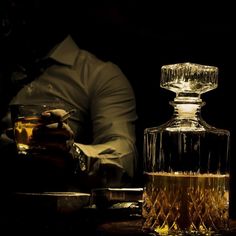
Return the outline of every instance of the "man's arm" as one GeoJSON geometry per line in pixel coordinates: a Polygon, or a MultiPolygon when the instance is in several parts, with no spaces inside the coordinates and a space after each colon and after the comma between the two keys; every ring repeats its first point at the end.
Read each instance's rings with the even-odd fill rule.
{"type": "Polygon", "coordinates": [[[107,63],[104,67],[94,73],[95,78],[93,86],[90,86],[91,102],[91,117],[93,124],[93,145],[87,145],[76,143],[74,144],[81,150],[81,154],[85,156],[87,168],[86,171],[88,176],[98,178],[102,177],[102,184],[106,186],[119,186],[128,185],[130,180],[133,178],[136,167],[137,153],[135,143],[135,122],[137,118],[136,111],[135,97],[132,87],[127,79],[117,66],[111,63],[107,63]],[[108,77],[109,74],[113,76],[108,77]]]}

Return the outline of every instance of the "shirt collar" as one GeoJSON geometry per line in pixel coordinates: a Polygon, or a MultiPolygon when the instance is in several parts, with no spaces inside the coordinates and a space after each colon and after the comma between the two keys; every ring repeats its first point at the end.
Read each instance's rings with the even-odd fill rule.
{"type": "Polygon", "coordinates": [[[75,64],[74,63],[79,52],[79,48],[76,44],[75,42],[69,34],[64,40],[53,48],[49,53],[47,57],[52,59],[60,63],[71,66],[75,64]]]}

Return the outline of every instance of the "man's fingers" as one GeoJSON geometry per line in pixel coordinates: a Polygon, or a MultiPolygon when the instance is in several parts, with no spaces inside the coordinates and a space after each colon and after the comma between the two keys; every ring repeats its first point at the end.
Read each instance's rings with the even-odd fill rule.
{"type": "Polygon", "coordinates": [[[39,139],[43,139],[48,137],[46,136],[55,137],[56,139],[57,135],[59,137],[64,137],[64,139],[72,139],[74,136],[74,134],[70,126],[63,122],[64,123],[57,123],[47,124],[49,125],[39,127],[35,127],[33,130],[33,137],[39,139]],[[58,124],[59,124],[61,125],[59,126],[58,124]]]}
{"type": "Polygon", "coordinates": [[[65,110],[61,109],[55,109],[51,110],[48,110],[43,112],[42,115],[42,116],[49,117],[49,116],[54,117],[61,117],[67,113],[65,110]]]}

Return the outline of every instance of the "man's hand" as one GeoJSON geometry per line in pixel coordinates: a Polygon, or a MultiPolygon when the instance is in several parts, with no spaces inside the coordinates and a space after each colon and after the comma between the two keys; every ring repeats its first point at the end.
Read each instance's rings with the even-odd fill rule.
{"type": "Polygon", "coordinates": [[[68,113],[64,110],[60,109],[56,109],[52,110],[49,110],[42,113],[42,122],[44,124],[37,127],[33,129],[33,139],[32,141],[43,147],[44,147],[50,151],[51,150],[60,151],[69,151],[70,146],[68,146],[72,141],[74,137],[74,134],[70,127],[67,123],[67,120],[65,120],[61,119],[68,113]]]}

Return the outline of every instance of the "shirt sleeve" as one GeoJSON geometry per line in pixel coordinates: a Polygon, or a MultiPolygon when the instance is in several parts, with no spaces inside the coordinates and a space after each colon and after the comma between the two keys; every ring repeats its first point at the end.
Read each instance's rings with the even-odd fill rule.
{"type": "Polygon", "coordinates": [[[90,102],[91,117],[93,125],[93,145],[76,144],[88,158],[88,174],[91,176],[96,176],[109,166],[109,168],[113,169],[113,178],[108,181],[109,177],[105,180],[105,185],[122,184],[124,176],[128,177],[132,179],[136,169],[136,165],[137,153],[135,143],[135,122],[137,118],[136,113],[136,108],[134,92],[128,80],[119,68],[115,65],[111,63],[104,63],[106,64],[94,71],[92,81],[94,82],[90,86],[91,99],[90,102]]]}

